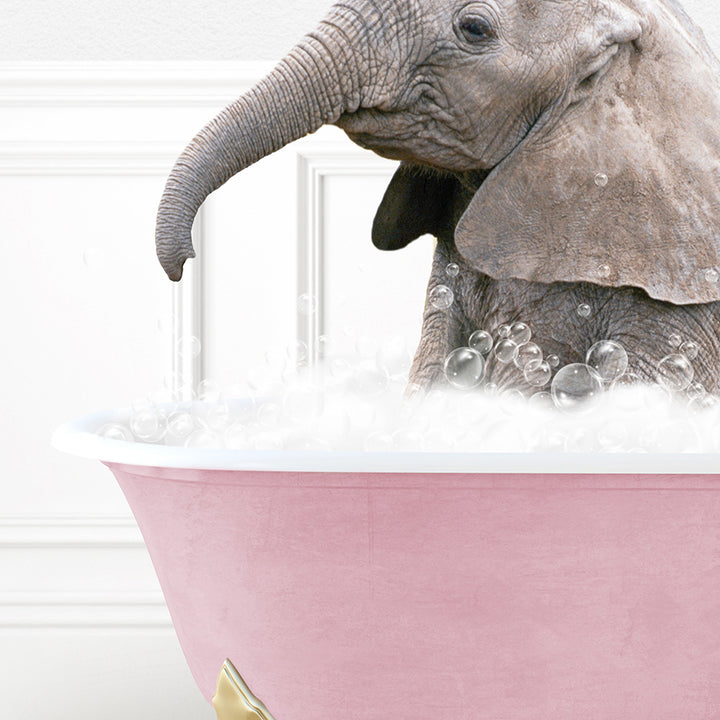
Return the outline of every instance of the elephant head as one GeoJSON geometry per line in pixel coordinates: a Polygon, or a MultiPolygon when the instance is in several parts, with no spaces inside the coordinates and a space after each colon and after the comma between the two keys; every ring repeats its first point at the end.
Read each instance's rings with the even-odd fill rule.
{"type": "Polygon", "coordinates": [[[263,81],[224,110],[193,139],[178,160],[168,180],[158,214],[156,242],[159,259],[171,279],[180,280],[184,261],[194,255],[190,239],[192,221],[206,196],[248,165],[328,123],[340,126],[357,144],[402,162],[385,195],[374,224],[372,241],[383,250],[402,247],[419,235],[437,230],[454,211],[454,242],[461,255],[476,270],[495,279],[514,278],[541,282],[584,281],[606,286],[642,288],[652,298],[677,304],[704,303],[720,299],[719,283],[707,281],[707,269],[720,267],[720,89],[718,65],[703,37],[674,0],[347,0],[332,7],[327,17],[290,52],[263,81]],[[456,186],[465,187],[466,202],[457,210],[456,186]]]}

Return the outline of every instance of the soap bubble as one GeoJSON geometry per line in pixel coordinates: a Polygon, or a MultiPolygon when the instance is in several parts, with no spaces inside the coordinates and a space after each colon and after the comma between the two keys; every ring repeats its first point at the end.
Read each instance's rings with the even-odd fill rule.
{"type": "Polygon", "coordinates": [[[116,423],[107,423],[98,430],[97,434],[106,439],[132,442],[133,436],[130,430],[122,424],[116,423]]]}
{"type": "Polygon", "coordinates": [[[502,324],[496,329],[497,337],[503,338],[507,338],[510,333],[510,325],[506,324],[502,324]]]}
{"type": "Polygon", "coordinates": [[[190,413],[182,411],[172,413],[168,418],[167,425],[167,434],[171,439],[182,440],[191,434],[195,427],[194,419],[190,413]]]}
{"type": "Polygon", "coordinates": [[[444,366],[445,375],[449,383],[455,387],[460,388],[471,388],[477,386],[482,379],[484,372],[485,362],[482,355],[478,352],[468,347],[462,347],[454,350],[447,356],[444,366]]]}
{"type": "Polygon", "coordinates": [[[351,390],[360,396],[376,396],[381,394],[388,386],[389,379],[387,373],[373,363],[368,362],[364,362],[355,371],[350,381],[351,385],[351,390]]]}
{"type": "Polygon", "coordinates": [[[519,346],[521,346],[529,341],[532,335],[531,331],[528,325],[522,322],[515,322],[510,327],[507,337],[519,346]]]}
{"type": "Polygon", "coordinates": [[[446,310],[451,306],[454,300],[454,293],[448,286],[440,284],[433,287],[429,294],[430,303],[437,309],[446,310]]]}
{"type": "Polygon", "coordinates": [[[596,186],[601,187],[605,187],[608,183],[608,178],[607,174],[603,172],[600,172],[595,175],[594,180],[596,186]]]}
{"type": "Polygon", "coordinates": [[[163,438],[166,430],[166,419],[154,408],[147,408],[136,411],[132,414],[129,421],[130,429],[135,437],[141,440],[149,442],[156,442],[163,438]]]}
{"type": "Polygon", "coordinates": [[[251,442],[251,447],[255,450],[269,451],[282,450],[283,448],[283,443],[281,438],[276,434],[268,432],[261,432],[254,435],[251,442]]]}
{"type": "Polygon", "coordinates": [[[523,369],[532,361],[541,361],[543,358],[543,353],[539,346],[531,342],[526,342],[519,347],[518,352],[514,359],[514,363],[519,369],[523,369]]]}
{"type": "Polygon", "coordinates": [[[383,343],[376,354],[376,363],[389,377],[405,375],[408,371],[410,367],[412,359],[411,355],[404,338],[397,337],[383,343]]]}
{"type": "Polygon", "coordinates": [[[544,409],[554,408],[554,404],[550,393],[546,391],[540,391],[535,393],[529,398],[528,403],[531,406],[544,409]]]}
{"type": "Polygon", "coordinates": [[[232,420],[230,410],[226,403],[213,403],[210,407],[204,408],[204,412],[198,414],[198,418],[202,424],[212,431],[217,432],[222,432],[231,424],[232,420]]]}
{"type": "Polygon", "coordinates": [[[458,276],[459,272],[459,265],[451,261],[446,267],[445,271],[448,277],[454,278],[458,276]]]}
{"type": "Polygon", "coordinates": [[[686,391],[686,394],[690,400],[691,400],[705,396],[707,392],[703,385],[698,382],[690,383],[686,391]]]}
{"type": "Polygon", "coordinates": [[[301,383],[290,386],[287,390],[284,397],[283,408],[287,416],[292,420],[296,422],[306,422],[320,415],[323,408],[324,396],[320,388],[312,384],[306,383],[301,383]]]}
{"type": "Polygon", "coordinates": [[[223,447],[222,439],[219,435],[206,428],[201,428],[194,431],[185,441],[185,447],[189,448],[208,449],[215,449],[223,447]]]}
{"type": "Polygon", "coordinates": [[[492,349],[493,345],[493,339],[491,334],[484,330],[477,330],[471,334],[468,344],[473,349],[484,356],[488,355],[492,349]]]}
{"type": "Polygon", "coordinates": [[[297,297],[297,309],[300,314],[304,316],[310,316],[315,314],[317,310],[317,299],[312,293],[304,293],[297,297]]]}
{"type": "Polygon", "coordinates": [[[591,401],[597,400],[602,392],[603,383],[601,378],[593,368],[581,363],[574,363],[565,366],[558,371],[551,384],[551,393],[556,406],[562,410],[569,411],[587,410],[592,405],[591,401]]]}
{"type": "Polygon", "coordinates": [[[248,431],[245,425],[239,422],[235,422],[226,429],[223,436],[225,446],[230,449],[244,449],[248,446],[249,438],[248,431]]]}
{"type": "Polygon", "coordinates": [[[394,448],[394,442],[392,436],[386,432],[376,431],[369,434],[365,439],[363,446],[364,451],[369,452],[391,452],[394,448]]]}
{"type": "Polygon", "coordinates": [[[669,344],[673,347],[678,347],[681,345],[682,341],[680,334],[676,333],[671,333],[668,337],[669,344]]]}
{"type": "Polygon", "coordinates": [[[218,383],[210,379],[203,379],[198,385],[197,396],[200,401],[212,403],[219,401],[221,394],[220,387],[218,383]]]}
{"type": "Polygon", "coordinates": [[[696,359],[699,352],[699,348],[698,344],[691,340],[687,340],[680,345],[679,350],[681,354],[691,361],[696,359]]]}
{"type": "Polygon", "coordinates": [[[200,340],[194,336],[182,336],[177,343],[177,351],[182,357],[189,358],[195,358],[199,356],[202,348],[200,340]]]}
{"type": "Polygon", "coordinates": [[[272,402],[264,402],[258,409],[256,415],[257,422],[264,428],[269,428],[277,425],[281,414],[280,406],[276,403],[272,402]]]}
{"type": "Polygon", "coordinates": [[[601,264],[598,269],[598,276],[601,278],[606,279],[611,276],[612,271],[611,267],[606,264],[601,264]]]}
{"type": "Polygon", "coordinates": [[[546,360],[548,364],[551,368],[556,368],[560,365],[560,360],[558,356],[554,354],[551,354],[546,357],[546,360]]]}
{"type": "Polygon", "coordinates": [[[717,270],[713,268],[706,268],[703,272],[704,279],[709,283],[717,283],[720,278],[717,270]]]}
{"type": "Polygon", "coordinates": [[[627,353],[623,347],[619,343],[609,340],[602,340],[593,344],[586,355],[586,364],[595,370],[605,383],[611,383],[623,374],[627,368],[628,364],[628,358],[627,353]]]}
{"type": "Polygon", "coordinates": [[[576,311],[579,316],[584,318],[588,318],[591,314],[592,310],[589,304],[585,303],[580,303],[577,307],[576,311]]]}
{"type": "Polygon", "coordinates": [[[297,365],[303,364],[307,362],[309,357],[309,350],[307,344],[301,340],[296,340],[288,345],[285,352],[288,361],[297,365]]]}
{"type": "Polygon", "coordinates": [[[552,371],[548,363],[539,359],[528,361],[524,368],[524,378],[532,387],[543,387],[548,383],[552,375],[552,371]]]}
{"type": "Polygon", "coordinates": [[[656,379],[659,385],[667,391],[678,392],[686,389],[693,379],[694,375],[694,370],[689,360],[682,354],[675,353],[665,357],[658,363],[656,379]]]}
{"type": "Polygon", "coordinates": [[[508,364],[514,361],[518,354],[519,349],[516,343],[509,339],[506,338],[501,340],[496,344],[494,352],[497,359],[500,363],[508,364]]]}

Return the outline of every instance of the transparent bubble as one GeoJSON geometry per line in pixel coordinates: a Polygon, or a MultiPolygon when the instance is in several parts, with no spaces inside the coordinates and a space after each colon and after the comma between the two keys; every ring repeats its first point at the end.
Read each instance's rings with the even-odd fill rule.
{"type": "Polygon", "coordinates": [[[554,354],[551,354],[546,357],[547,362],[551,368],[556,368],[560,365],[560,360],[558,356],[554,354]]]}
{"type": "Polygon", "coordinates": [[[496,344],[494,352],[497,359],[500,363],[508,364],[514,361],[518,354],[519,349],[516,343],[509,339],[506,338],[501,340],[496,344]]]}
{"type": "Polygon", "coordinates": [[[510,327],[507,337],[519,346],[521,346],[529,341],[533,335],[528,325],[522,322],[515,322],[510,327]]]}
{"type": "Polygon", "coordinates": [[[278,425],[281,414],[281,408],[277,403],[271,402],[265,402],[259,406],[256,416],[257,421],[262,427],[267,428],[273,427],[278,425]]]}
{"type": "Polygon", "coordinates": [[[331,358],[328,362],[327,367],[327,371],[332,380],[343,383],[348,381],[353,372],[351,364],[343,358],[331,358]]]}
{"type": "Polygon", "coordinates": [[[429,294],[430,303],[437,309],[445,310],[451,306],[454,300],[454,294],[452,290],[445,285],[438,285],[433,287],[429,294]]]}
{"type": "Polygon", "coordinates": [[[703,275],[706,282],[711,283],[717,283],[720,278],[720,276],[717,270],[713,268],[708,268],[703,271],[703,275]]]}
{"type": "Polygon", "coordinates": [[[249,435],[246,426],[236,421],[225,430],[223,437],[225,446],[230,449],[245,449],[249,443],[249,435]]]}
{"type": "Polygon", "coordinates": [[[221,437],[216,433],[206,428],[200,428],[193,431],[187,438],[184,443],[186,448],[205,449],[218,449],[223,447],[223,442],[221,437]]]}
{"type": "Polygon", "coordinates": [[[358,354],[363,358],[371,358],[375,357],[379,349],[378,341],[374,338],[369,336],[359,336],[355,342],[355,348],[358,354]]]}
{"type": "Polygon", "coordinates": [[[532,361],[542,361],[543,357],[543,353],[539,346],[531,342],[526,342],[519,347],[518,352],[514,359],[514,363],[519,369],[523,369],[532,361]]]}
{"type": "Polygon", "coordinates": [[[220,403],[209,406],[199,418],[203,425],[215,432],[223,432],[231,424],[232,419],[229,407],[226,403],[220,403]]]}
{"type": "Polygon", "coordinates": [[[671,333],[668,337],[669,344],[673,347],[679,347],[682,342],[681,336],[677,333],[671,333]]]}
{"type": "Polygon", "coordinates": [[[373,363],[365,362],[356,368],[350,380],[351,390],[359,396],[376,396],[381,394],[387,389],[389,380],[387,373],[383,370],[379,368],[373,363]]]}
{"type": "Polygon", "coordinates": [[[586,355],[586,364],[595,370],[605,383],[611,383],[625,373],[628,365],[628,358],[627,353],[623,347],[619,343],[609,340],[602,340],[593,344],[586,355]]]}
{"type": "Polygon", "coordinates": [[[190,413],[182,411],[177,411],[170,415],[167,422],[167,435],[178,440],[183,439],[190,435],[195,428],[195,424],[194,419],[190,413]]]}
{"type": "Polygon", "coordinates": [[[102,248],[90,247],[84,250],[82,254],[83,265],[91,271],[99,271],[104,269],[107,264],[106,254],[102,248]]]}
{"type": "Polygon", "coordinates": [[[383,342],[376,354],[376,363],[379,368],[385,372],[388,376],[393,377],[406,375],[409,370],[412,361],[412,357],[404,338],[399,337],[383,342]]]}
{"type": "Polygon", "coordinates": [[[297,340],[288,345],[285,351],[286,356],[288,361],[297,365],[303,364],[308,361],[309,353],[307,344],[303,341],[297,340]]]}
{"type": "Polygon", "coordinates": [[[198,384],[197,395],[199,401],[213,403],[219,401],[221,396],[221,390],[218,383],[210,379],[204,379],[198,384]]]}
{"type": "Polygon", "coordinates": [[[324,359],[334,355],[336,342],[328,335],[322,334],[317,337],[315,344],[315,350],[319,359],[324,359]]]}
{"type": "Polygon", "coordinates": [[[459,265],[451,261],[446,267],[445,271],[448,277],[453,278],[457,277],[459,273],[459,265]]]}
{"type": "Polygon", "coordinates": [[[548,391],[540,391],[535,393],[529,398],[528,403],[531,406],[544,409],[549,409],[554,407],[552,396],[548,391]]]}
{"type": "Polygon", "coordinates": [[[366,437],[362,448],[367,452],[391,452],[394,448],[394,442],[392,436],[386,432],[376,431],[371,433],[366,437]]]}
{"type": "Polygon", "coordinates": [[[551,386],[551,392],[555,406],[564,411],[575,411],[588,410],[596,399],[602,394],[603,385],[602,380],[595,370],[587,365],[579,363],[574,363],[565,366],[558,371],[553,379],[551,386]]]}
{"type": "Polygon", "coordinates": [[[324,401],[324,396],[322,390],[315,385],[306,383],[301,383],[288,388],[283,399],[283,410],[290,419],[296,422],[307,422],[319,416],[322,412],[324,401]]]}
{"type": "Polygon", "coordinates": [[[186,358],[195,358],[199,356],[202,348],[201,342],[196,336],[182,336],[177,343],[177,350],[180,355],[186,358]]]}
{"type": "Polygon", "coordinates": [[[686,394],[690,400],[703,397],[708,393],[702,384],[698,382],[694,383],[690,383],[686,391],[686,394]]]}
{"type": "Polygon", "coordinates": [[[696,359],[699,352],[699,348],[698,344],[691,340],[687,340],[680,345],[679,350],[681,354],[691,361],[696,359]]]}
{"type": "Polygon", "coordinates": [[[601,264],[598,269],[598,276],[601,278],[606,279],[611,276],[612,271],[611,267],[606,264],[601,264]]]}
{"type": "Polygon", "coordinates": [[[304,316],[309,316],[314,315],[317,311],[317,299],[312,293],[303,293],[297,297],[297,309],[300,314],[304,316]]]}
{"type": "Polygon", "coordinates": [[[98,435],[106,439],[132,442],[133,438],[133,435],[129,429],[123,425],[118,423],[107,423],[100,428],[97,432],[98,435]]]}
{"type": "Polygon", "coordinates": [[[547,362],[538,359],[529,361],[525,366],[523,374],[526,381],[533,387],[543,387],[549,382],[552,375],[552,370],[547,362]]]}
{"type": "Polygon", "coordinates": [[[716,408],[719,400],[714,396],[706,393],[702,395],[691,398],[688,404],[688,408],[692,413],[710,410],[716,408]]]}
{"type": "Polygon", "coordinates": [[[447,356],[444,366],[445,375],[449,383],[455,387],[460,388],[470,388],[475,387],[481,382],[484,373],[485,363],[483,356],[477,351],[467,347],[462,347],[454,350],[447,356]]]}
{"type": "Polygon", "coordinates": [[[155,408],[146,408],[136,411],[131,415],[129,423],[130,429],[135,437],[141,440],[149,442],[157,442],[162,438],[166,430],[166,420],[155,408]]]}
{"type": "Polygon", "coordinates": [[[576,312],[579,316],[584,318],[588,318],[591,314],[592,310],[590,305],[586,303],[582,303],[577,306],[576,312]]]}
{"type": "Polygon", "coordinates": [[[283,448],[283,442],[281,437],[274,433],[266,432],[261,432],[254,435],[251,442],[252,449],[257,450],[269,451],[282,450],[283,448]]]}
{"type": "Polygon", "coordinates": [[[656,379],[659,385],[666,390],[672,392],[678,392],[687,388],[692,381],[694,376],[694,370],[689,360],[682,354],[675,353],[665,357],[658,363],[656,379]]]}
{"type": "Polygon", "coordinates": [[[502,338],[507,338],[510,333],[510,325],[506,324],[501,324],[496,331],[497,337],[502,338]]]}
{"type": "Polygon", "coordinates": [[[596,186],[601,187],[605,187],[608,183],[608,178],[607,174],[603,172],[600,172],[595,175],[594,180],[596,186]]]}
{"type": "Polygon", "coordinates": [[[490,333],[484,330],[477,330],[470,335],[469,342],[469,346],[484,356],[488,355],[492,349],[493,345],[493,339],[490,333]]]}

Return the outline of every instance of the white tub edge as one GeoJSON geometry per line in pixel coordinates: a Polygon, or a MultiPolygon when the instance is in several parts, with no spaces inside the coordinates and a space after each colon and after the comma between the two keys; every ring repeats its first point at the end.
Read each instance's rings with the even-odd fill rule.
{"type": "Polygon", "coordinates": [[[59,451],[89,459],[135,466],[219,470],[241,470],[297,472],[452,473],[608,474],[720,474],[720,453],[653,454],[513,453],[436,453],[404,452],[382,453],[354,452],[308,452],[192,449],[104,439],[94,433],[103,424],[127,415],[128,411],[110,410],[87,415],[64,424],[56,430],[51,439],[52,446],[59,451]]]}

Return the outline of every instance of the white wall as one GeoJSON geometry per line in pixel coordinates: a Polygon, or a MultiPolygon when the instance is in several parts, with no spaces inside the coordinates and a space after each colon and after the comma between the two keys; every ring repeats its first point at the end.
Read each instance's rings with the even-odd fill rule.
{"type": "MultiPolygon", "coordinates": [[[[196,237],[201,253],[179,289],[166,281],[153,255],[154,212],[170,163],[196,129],[255,79],[325,12],[323,0],[266,4],[235,0],[204,2],[58,0],[50,5],[33,0],[5,0],[0,27],[0,184],[3,224],[0,236],[0,296],[3,312],[0,448],[3,460],[0,478],[0,717],[10,720],[143,717],[210,718],[215,715],[194,686],[174,636],[150,562],[124,500],[108,472],[99,464],[62,456],[47,446],[52,429],[67,418],[103,407],[121,405],[154,388],[179,362],[174,349],[179,333],[192,332],[203,338],[204,354],[195,371],[230,383],[261,362],[265,349],[291,343],[297,333],[348,330],[358,336],[380,328],[415,340],[432,244],[424,240],[397,254],[376,253],[369,243],[370,222],[394,165],[350,145],[341,133],[330,128],[267,159],[230,182],[206,204],[196,237]],[[296,313],[296,295],[314,284],[322,298],[325,327],[306,327],[296,313]]],[[[703,26],[717,51],[720,47],[720,19],[709,0],[694,0],[686,5],[703,26]]]]}

